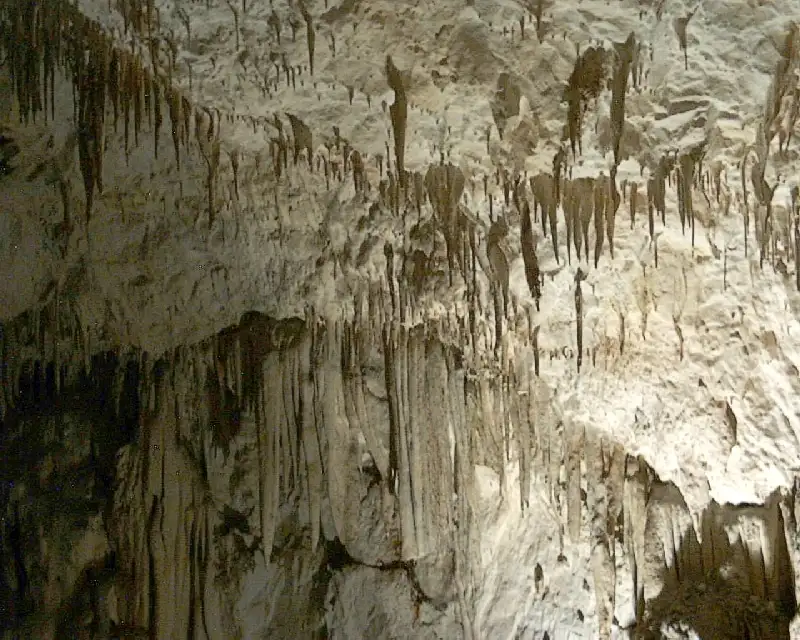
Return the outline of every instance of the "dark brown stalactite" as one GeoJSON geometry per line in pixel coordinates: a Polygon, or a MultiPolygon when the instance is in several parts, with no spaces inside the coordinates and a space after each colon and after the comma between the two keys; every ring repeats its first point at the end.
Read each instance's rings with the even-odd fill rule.
{"type": "Polygon", "coordinates": [[[188,555],[188,581],[189,585],[188,606],[187,637],[192,640],[196,637],[196,618],[197,603],[196,599],[198,595],[196,569],[198,564],[197,535],[197,523],[195,518],[192,518],[188,539],[189,546],[188,555]]]}
{"type": "MultiPolygon", "coordinates": [[[[313,153],[312,136],[310,128],[298,118],[292,114],[286,114],[289,120],[292,128],[293,146],[293,164],[297,164],[300,152],[305,148],[307,155],[307,159],[309,163],[309,170],[312,166],[311,161],[313,153]]],[[[346,145],[343,154],[345,164],[344,171],[347,171],[347,161],[349,150],[346,145]]]]}
{"type": "MultiPolygon", "coordinates": [[[[82,15],[77,7],[60,0],[42,0],[30,3],[5,0],[1,3],[5,20],[0,35],[0,46],[10,74],[12,91],[18,106],[20,121],[27,123],[41,111],[55,119],[55,73],[58,66],[72,81],[73,102],[80,168],[86,193],[87,217],[91,212],[94,188],[102,193],[103,185],[102,176],[105,123],[104,113],[106,100],[111,103],[115,132],[121,114],[124,118],[125,151],[129,152],[131,108],[134,121],[134,142],[137,143],[144,115],[158,139],[160,123],[160,99],[163,95],[163,89],[133,49],[125,51],[115,48],[111,39],[98,24],[82,15]]],[[[149,0],[146,4],[126,2],[121,5],[127,25],[136,30],[152,29],[154,8],[149,0]]],[[[152,52],[156,42],[151,38],[148,42],[152,52]]]]}
{"type": "Polygon", "coordinates": [[[129,56],[126,52],[122,54],[121,98],[121,104],[124,123],[124,141],[126,154],[128,153],[129,147],[130,117],[130,99],[131,97],[130,90],[131,61],[129,56]]]}
{"type": "Polygon", "coordinates": [[[88,223],[93,202],[94,180],[93,170],[89,147],[89,133],[85,123],[78,124],[78,146],[80,166],[84,184],[86,203],[85,210],[87,223],[88,223]]]}
{"type": "Polygon", "coordinates": [[[178,170],[180,170],[180,122],[181,124],[180,111],[181,103],[179,93],[173,88],[168,88],[168,95],[169,98],[168,103],[169,113],[171,124],[171,131],[174,151],[178,170]]]}
{"type": "Polygon", "coordinates": [[[181,110],[183,117],[183,127],[182,131],[184,148],[187,149],[190,141],[192,107],[188,100],[184,96],[181,100],[181,110]]]}
{"type": "Polygon", "coordinates": [[[580,181],[570,181],[569,191],[565,191],[565,195],[568,195],[568,209],[567,216],[571,218],[570,225],[573,235],[572,240],[578,262],[580,262],[584,240],[582,216],[582,207],[584,207],[582,196],[582,186],[580,181]]]}
{"type": "Polygon", "coordinates": [[[209,228],[213,226],[216,211],[215,208],[215,187],[221,149],[218,134],[218,128],[216,129],[217,135],[215,135],[215,123],[213,114],[207,109],[203,109],[208,119],[208,128],[206,132],[202,132],[201,119],[197,117],[196,128],[196,135],[198,138],[199,149],[206,162],[207,170],[207,178],[206,183],[208,202],[209,228]]]}
{"type": "Polygon", "coordinates": [[[608,241],[611,259],[614,260],[614,242],[615,218],[621,202],[621,197],[616,184],[617,166],[612,166],[610,170],[609,183],[609,191],[607,195],[606,208],[606,236],[608,241]]]}
{"type": "Polygon", "coordinates": [[[688,222],[691,228],[691,239],[693,248],[695,241],[695,219],[692,200],[692,178],[694,173],[695,161],[695,157],[693,153],[688,153],[680,156],[678,176],[678,187],[679,195],[678,202],[681,215],[682,228],[688,222]]]}
{"type": "Polygon", "coordinates": [[[220,114],[218,110],[216,110],[216,123],[215,121],[214,115],[209,108],[205,107],[203,108],[208,118],[208,127],[206,133],[206,138],[209,142],[213,140],[215,136],[215,124],[216,124],[216,128],[218,134],[218,130],[220,122],[220,114]]]}
{"type": "Polygon", "coordinates": [[[31,114],[35,123],[37,112],[42,109],[40,76],[41,66],[41,58],[39,48],[41,38],[38,33],[37,22],[42,19],[35,3],[23,3],[28,12],[26,16],[26,35],[27,41],[25,45],[26,50],[25,69],[25,89],[28,99],[27,109],[31,114]]]}
{"type": "Polygon", "coordinates": [[[567,132],[570,143],[570,147],[574,160],[576,157],[576,146],[579,154],[582,154],[581,125],[581,104],[577,90],[571,89],[567,92],[568,111],[567,132]]]}
{"type": "Polygon", "coordinates": [[[554,192],[554,200],[557,206],[561,199],[561,192],[562,170],[566,161],[566,151],[564,147],[560,146],[558,151],[554,156],[552,164],[553,166],[553,178],[554,182],[553,186],[554,192]]]}
{"type": "Polygon", "coordinates": [[[607,203],[608,180],[605,175],[601,172],[594,185],[593,196],[593,215],[595,235],[594,258],[594,263],[596,269],[603,250],[605,226],[605,219],[607,203]]]}
{"type": "Polygon", "coordinates": [[[312,18],[304,3],[300,3],[300,9],[303,17],[306,24],[307,40],[309,60],[309,65],[310,75],[314,76],[315,34],[315,29],[312,18]]]}
{"type": "Polygon", "coordinates": [[[230,159],[233,173],[234,177],[234,193],[237,200],[239,199],[239,156],[238,151],[235,150],[230,153],[230,159]]]}
{"type": "Polygon", "coordinates": [[[130,89],[133,101],[134,127],[134,145],[138,147],[139,141],[139,132],[141,127],[142,115],[142,103],[141,68],[138,56],[133,55],[131,59],[130,74],[130,89]]]}
{"type": "Polygon", "coordinates": [[[623,44],[614,44],[616,55],[612,80],[612,98],[610,116],[613,143],[614,165],[618,167],[622,159],[620,151],[620,147],[625,117],[625,100],[627,89],[627,83],[635,49],[637,45],[635,36],[632,31],[623,44]]]}
{"type": "Polygon", "coordinates": [[[589,239],[589,232],[592,220],[594,201],[593,195],[596,181],[594,178],[583,177],[578,179],[580,200],[579,205],[580,229],[584,245],[584,254],[588,264],[590,258],[589,239]]]}
{"type": "MultiPolygon", "coordinates": [[[[656,178],[649,178],[647,186],[648,193],[647,195],[648,223],[648,230],[651,240],[654,236],[655,227],[654,222],[654,214],[656,198],[656,192],[658,188],[658,183],[656,178]]],[[[679,188],[678,201],[681,202],[680,197],[680,185],[679,188]]],[[[678,209],[682,212],[681,204],[678,209]]]]}
{"type": "MultiPolygon", "coordinates": [[[[102,191],[102,153],[105,101],[105,81],[106,55],[105,44],[98,31],[87,25],[88,55],[85,71],[82,64],[77,64],[74,82],[78,89],[78,108],[77,131],[80,166],[84,183],[86,203],[86,221],[90,219],[95,187],[102,191]]],[[[75,56],[82,58],[83,54],[78,50],[75,56]]]]}
{"type": "Polygon", "coordinates": [[[71,64],[71,68],[73,79],[72,87],[73,89],[74,111],[77,122],[80,105],[80,92],[85,72],[85,59],[83,48],[80,43],[86,35],[85,31],[86,27],[82,16],[75,16],[73,27],[75,33],[81,34],[81,38],[75,38],[67,42],[68,48],[67,56],[71,64]]]}
{"type": "Polygon", "coordinates": [[[574,232],[574,208],[575,200],[573,196],[574,186],[570,180],[564,184],[562,203],[562,207],[564,215],[566,234],[567,263],[571,266],[571,248],[573,244],[578,246],[577,258],[580,260],[580,243],[576,240],[577,236],[574,232]]]}
{"type": "Polygon", "coordinates": [[[393,129],[396,168],[401,189],[405,194],[406,186],[406,175],[404,161],[408,104],[402,74],[393,63],[391,57],[387,55],[386,64],[386,73],[389,85],[395,94],[395,99],[389,108],[393,129]]]}
{"type": "Polygon", "coordinates": [[[47,34],[48,45],[52,50],[52,60],[45,70],[49,80],[51,120],[55,120],[55,102],[54,98],[55,92],[55,74],[56,66],[64,63],[61,59],[61,39],[60,35],[61,29],[61,5],[57,2],[55,13],[50,22],[47,34]]]}
{"type": "Polygon", "coordinates": [[[530,217],[530,208],[527,201],[523,201],[521,212],[521,247],[525,269],[526,279],[532,295],[535,300],[537,311],[539,310],[541,294],[540,271],[533,232],[532,223],[530,217]]]}
{"type": "Polygon", "coordinates": [[[107,45],[105,41],[100,39],[98,34],[96,45],[97,58],[94,60],[92,89],[93,93],[91,121],[92,123],[95,179],[98,190],[102,195],[104,189],[103,176],[103,144],[105,125],[105,111],[107,78],[106,74],[107,66],[107,45]]]}
{"type": "Polygon", "coordinates": [[[153,115],[154,150],[155,158],[158,159],[158,153],[160,130],[163,120],[161,111],[160,87],[158,82],[154,81],[152,84],[153,98],[152,96],[153,106],[153,115]]]}
{"type": "Polygon", "coordinates": [[[396,379],[393,328],[390,323],[385,323],[382,334],[383,344],[385,379],[389,409],[389,424],[390,428],[389,447],[389,468],[388,489],[392,495],[396,495],[396,488],[399,463],[399,445],[400,411],[398,404],[396,379]]]}
{"type": "Polygon", "coordinates": [[[147,119],[148,126],[152,129],[153,123],[152,119],[153,115],[152,110],[152,87],[155,83],[155,79],[143,69],[141,71],[141,78],[143,87],[143,102],[144,114],[147,119]]]}
{"type": "Polygon", "coordinates": [[[118,52],[112,49],[111,58],[109,65],[108,77],[109,81],[108,86],[109,96],[112,104],[113,112],[113,123],[115,134],[117,131],[118,120],[119,112],[119,87],[120,65],[120,57],[118,52]]]}
{"type": "Polygon", "coordinates": [[[43,110],[46,124],[48,117],[48,107],[52,101],[52,96],[48,97],[49,91],[49,79],[54,65],[53,54],[53,46],[50,34],[53,16],[49,13],[42,16],[41,23],[41,27],[39,36],[42,42],[42,66],[43,74],[41,78],[41,89],[43,110]]]}

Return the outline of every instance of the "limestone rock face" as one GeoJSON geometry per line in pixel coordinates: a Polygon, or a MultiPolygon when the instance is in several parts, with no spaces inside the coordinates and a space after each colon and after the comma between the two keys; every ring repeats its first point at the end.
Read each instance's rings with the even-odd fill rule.
{"type": "Polygon", "coordinates": [[[0,638],[200,639],[307,638],[800,638],[797,610],[800,353],[799,8],[794,0],[675,2],[602,1],[471,2],[138,0],[0,0],[0,482],[0,638]]]}

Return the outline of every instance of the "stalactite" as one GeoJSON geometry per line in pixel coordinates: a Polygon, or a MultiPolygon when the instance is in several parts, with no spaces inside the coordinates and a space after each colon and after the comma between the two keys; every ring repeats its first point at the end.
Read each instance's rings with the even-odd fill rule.
{"type": "MultiPolygon", "coordinates": [[[[296,166],[301,150],[306,151],[308,165],[310,171],[313,167],[312,163],[313,155],[313,140],[310,128],[301,120],[292,114],[286,114],[289,120],[292,128],[293,146],[293,162],[296,166]]],[[[346,158],[347,152],[342,155],[346,158]]]]}
{"type": "Polygon", "coordinates": [[[187,98],[184,95],[180,100],[181,107],[180,110],[183,120],[180,139],[183,143],[184,149],[188,151],[191,137],[191,122],[192,114],[194,110],[191,104],[187,98]]]}
{"type": "Polygon", "coordinates": [[[408,106],[405,87],[402,75],[392,61],[391,56],[387,56],[385,65],[388,84],[395,94],[395,99],[389,108],[394,137],[395,162],[401,190],[405,193],[406,189],[406,175],[404,162],[408,106]]]}
{"type": "Polygon", "coordinates": [[[625,529],[624,538],[632,567],[633,595],[634,607],[637,623],[642,620],[645,604],[644,583],[645,555],[645,531],[647,519],[647,506],[648,480],[646,471],[639,458],[628,456],[625,463],[625,477],[623,501],[624,514],[623,519],[625,529]]]}
{"type": "Polygon", "coordinates": [[[692,246],[694,246],[695,236],[695,219],[692,201],[692,177],[694,173],[695,159],[691,153],[681,155],[679,162],[679,177],[678,181],[679,189],[679,209],[681,217],[682,228],[688,220],[691,227],[691,237],[692,246]]]}
{"type": "Polygon", "coordinates": [[[161,109],[161,89],[158,81],[153,81],[151,86],[153,94],[152,98],[153,110],[153,123],[154,149],[155,159],[158,160],[158,152],[161,127],[163,123],[163,119],[161,109]]]}
{"type": "Polygon", "coordinates": [[[634,229],[636,210],[638,202],[638,182],[632,182],[630,186],[630,193],[629,208],[631,224],[631,229],[634,229]]]}
{"type": "Polygon", "coordinates": [[[306,24],[306,28],[310,75],[314,76],[314,65],[315,43],[316,32],[312,17],[306,7],[304,2],[300,2],[300,10],[306,24]]]}
{"type": "Polygon", "coordinates": [[[180,159],[181,121],[181,97],[175,88],[167,88],[168,104],[169,113],[171,124],[171,129],[173,145],[178,170],[180,171],[180,159]]]}
{"type": "Polygon", "coordinates": [[[275,531],[278,503],[279,479],[277,475],[279,471],[276,458],[276,428],[272,411],[271,394],[276,385],[269,383],[269,377],[272,373],[272,366],[279,355],[273,353],[265,358],[263,362],[257,364],[257,397],[256,401],[258,420],[258,452],[260,516],[262,547],[267,558],[271,555],[275,531]]]}
{"type": "Polygon", "coordinates": [[[120,103],[120,91],[119,86],[121,70],[120,65],[120,54],[116,49],[112,48],[110,54],[110,59],[108,73],[108,90],[113,110],[113,123],[115,134],[117,131],[120,103]]]}
{"type": "Polygon", "coordinates": [[[40,18],[40,32],[38,35],[42,44],[42,65],[41,86],[40,90],[42,97],[42,105],[46,124],[48,120],[48,107],[52,108],[53,97],[50,93],[50,78],[54,68],[53,48],[54,44],[51,38],[53,30],[52,23],[54,16],[47,10],[40,18]]]}
{"type": "Polygon", "coordinates": [[[616,214],[620,206],[621,198],[617,187],[616,180],[617,166],[611,166],[608,182],[608,190],[606,196],[605,225],[605,231],[609,246],[610,255],[612,260],[614,259],[614,238],[616,214]]]}
{"type": "Polygon", "coordinates": [[[303,426],[298,422],[299,408],[295,402],[296,378],[296,368],[298,357],[296,347],[285,346],[282,350],[283,393],[284,439],[286,445],[283,449],[284,458],[287,462],[287,467],[286,495],[301,491],[300,469],[299,465],[300,453],[299,428],[303,426]]]}
{"type": "MultiPolygon", "coordinates": [[[[647,185],[647,199],[648,221],[648,229],[649,237],[653,240],[655,232],[655,224],[654,213],[656,209],[656,204],[657,192],[659,188],[658,181],[654,178],[649,178],[647,185]]],[[[678,194],[679,208],[679,212],[681,216],[683,226],[682,208],[680,194],[678,194]]],[[[679,192],[681,187],[679,185],[679,192]]]]}
{"type": "Polygon", "coordinates": [[[526,280],[532,295],[535,301],[537,312],[540,308],[541,290],[541,277],[530,215],[530,209],[526,200],[522,204],[521,217],[521,249],[525,268],[526,280]]]}
{"type": "Polygon", "coordinates": [[[591,562],[597,605],[599,636],[602,640],[610,640],[615,606],[615,597],[616,569],[612,552],[613,537],[608,534],[609,508],[604,478],[608,475],[605,463],[608,445],[595,432],[587,432],[586,444],[587,494],[587,504],[591,517],[590,529],[591,533],[590,544],[591,562]]]}
{"type": "Polygon", "coordinates": [[[596,269],[603,249],[605,230],[605,221],[606,211],[608,204],[607,200],[608,190],[608,179],[602,172],[595,182],[593,194],[593,214],[595,235],[594,258],[594,265],[596,269]]]}
{"type": "Polygon", "coordinates": [[[132,67],[131,56],[125,52],[121,52],[121,90],[120,99],[123,117],[125,153],[127,154],[129,150],[130,120],[131,98],[131,83],[132,67]]]}
{"type": "Polygon", "coordinates": [[[588,265],[590,259],[589,244],[589,232],[592,220],[594,209],[594,191],[596,187],[594,178],[584,177],[577,180],[578,188],[580,226],[584,247],[584,254],[588,265]]]}
{"type": "Polygon", "coordinates": [[[572,180],[566,180],[563,187],[562,194],[562,208],[564,215],[566,234],[567,264],[571,266],[572,249],[573,243],[576,249],[577,259],[580,260],[580,247],[579,234],[575,234],[575,225],[574,227],[575,215],[574,210],[577,204],[575,196],[575,186],[572,180]]]}
{"type": "Polygon", "coordinates": [[[77,71],[73,82],[78,88],[78,106],[77,131],[80,165],[84,183],[86,202],[86,221],[90,219],[95,187],[102,192],[103,185],[102,180],[103,135],[106,92],[105,72],[106,66],[106,47],[97,30],[89,33],[90,40],[89,53],[85,69],[82,63],[76,66],[77,71]]]}
{"type": "Polygon", "coordinates": [[[620,148],[624,126],[625,112],[625,99],[627,91],[627,81],[630,74],[630,70],[637,44],[635,35],[632,31],[625,42],[621,44],[615,43],[614,50],[616,54],[612,80],[612,95],[610,113],[610,117],[614,158],[614,168],[618,167],[622,159],[620,148]]]}
{"type": "Polygon", "coordinates": [[[232,169],[234,178],[234,193],[237,200],[239,199],[239,154],[238,150],[232,150],[229,154],[232,169]]]}
{"type": "Polygon", "coordinates": [[[436,214],[437,222],[444,234],[447,251],[450,284],[452,285],[459,252],[458,248],[461,244],[460,240],[463,230],[461,223],[461,215],[458,206],[465,184],[465,178],[463,172],[453,165],[430,165],[425,177],[425,186],[430,200],[436,214]]]}
{"type": "Polygon", "coordinates": [[[94,161],[98,190],[101,195],[104,190],[103,173],[105,114],[107,98],[107,83],[108,45],[103,39],[98,42],[98,57],[95,62],[94,68],[93,101],[93,113],[92,117],[93,133],[94,161]]]}

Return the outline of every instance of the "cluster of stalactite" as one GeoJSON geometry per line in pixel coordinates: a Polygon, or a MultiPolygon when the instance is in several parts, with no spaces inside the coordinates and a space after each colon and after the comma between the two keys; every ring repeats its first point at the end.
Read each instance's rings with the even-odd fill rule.
{"type": "Polygon", "coordinates": [[[612,97],[610,114],[614,159],[614,166],[618,167],[622,159],[620,149],[625,117],[625,102],[628,79],[631,74],[631,70],[636,55],[638,43],[632,31],[624,43],[614,45],[614,61],[611,86],[612,92],[612,97]]]}
{"type": "MultiPolygon", "coordinates": [[[[659,608],[644,606],[657,595],[645,579],[654,574],[651,558],[667,559],[662,570],[679,581],[696,570],[689,560],[700,549],[705,570],[739,558],[739,546],[724,546],[710,515],[691,539],[692,523],[684,507],[665,519],[664,510],[680,501],[657,499],[659,485],[646,464],[581,424],[555,416],[547,386],[540,377],[539,330],[516,332],[514,345],[492,351],[489,340],[475,337],[474,317],[482,308],[429,321],[409,295],[410,283],[398,267],[403,258],[387,247],[387,286],[376,283],[355,296],[352,314],[320,316],[311,308],[306,317],[278,320],[253,312],[212,338],[153,357],[133,349],[112,354],[113,371],[95,366],[94,348],[74,309],[53,290],[41,307],[1,326],[0,423],[22,410],[36,388],[54,400],[80,376],[101,375],[108,380],[110,402],[119,406],[123,391],[134,385],[141,410],[135,448],[121,455],[109,533],[117,556],[117,611],[126,628],[149,629],[159,637],[174,637],[188,629],[217,638],[206,609],[214,563],[214,525],[220,517],[213,510],[208,479],[211,450],[228,454],[246,419],[256,422],[258,534],[254,542],[270,557],[284,505],[298,498],[313,548],[321,542],[323,501],[329,503],[336,534],[345,547],[356,545],[362,534],[356,512],[359,504],[350,471],[364,463],[354,444],[362,438],[380,483],[392,497],[399,528],[395,552],[399,561],[418,560],[448,550],[454,554],[456,589],[468,604],[474,584],[470,559],[475,552],[473,466],[480,463],[495,469],[503,480],[514,455],[519,468],[521,507],[527,510],[533,476],[544,481],[551,506],[565,513],[567,539],[581,541],[587,514],[601,637],[610,637],[616,590],[616,553],[622,543],[632,561],[638,620],[645,626],[656,617],[659,608]],[[377,359],[388,411],[388,439],[366,405],[367,378],[377,359]],[[672,531],[691,532],[679,541],[672,531]]],[[[790,609],[795,606],[787,590],[787,553],[776,505],[765,507],[766,547],[758,551],[744,545],[746,559],[762,553],[763,565],[749,559],[751,591],[790,609]]],[[[576,312],[580,315],[582,270],[576,278],[576,312]]],[[[474,624],[464,613],[465,627],[474,624]]]]}
{"type": "MultiPolygon", "coordinates": [[[[363,535],[356,514],[359,502],[350,471],[361,464],[352,447],[362,433],[378,476],[395,499],[401,539],[392,548],[402,562],[450,550],[458,563],[456,579],[470,592],[471,524],[473,445],[469,427],[477,418],[465,406],[468,389],[460,347],[446,326],[407,325],[391,315],[381,292],[361,296],[354,318],[323,318],[310,311],[308,317],[277,321],[257,313],[246,313],[238,324],[197,345],[180,347],[156,359],[134,349],[113,354],[118,367],[109,374],[111,403],[118,402],[131,368],[135,369],[141,415],[136,446],[119,458],[116,496],[108,525],[118,569],[118,613],[126,628],[149,629],[159,637],[176,637],[179,629],[210,634],[205,602],[212,571],[212,531],[215,518],[210,498],[208,457],[212,449],[228,452],[245,419],[255,420],[257,433],[259,545],[269,559],[283,506],[300,494],[304,522],[309,522],[312,549],[320,543],[322,502],[329,500],[338,538],[347,547],[363,535]],[[390,419],[389,440],[367,412],[365,366],[375,352],[382,354],[390,419]]],[[[49,388],[48,399],[55,402],[63,387],[71,387],[75,376],[92,376],[91,350],[75,327],[52,336],[53,317],[42,311],[2,325],[2,427],[13,413],[24,410],[29,388],[49,388]]]]}
{"type": "Polygon", "coordinates": [[[82,326],[78,316],[70,301],[61,296],[56,286],[49,286],[43,302],[13,320],[0,324],[0,420],[12,412],[20,401],[24,403],[34,400],[30,395],[35,388],[53,398],[65,387],[72,385],[79,379],[82,371],[90,368],[93,349],[87,327],[82,326]],[[23,389],[20,385],[24,379],[32,382],[23,389]]]}
{"type": "Polygon", "coordinates": [[[48,101],[52,114],[54,109],[52,98],[55,66],[61,61],[64,47],[60,38],[54,40],[52,36],[60,31],[61,26],[58,14],[40,14],[34,3],[19,3],[7,1],[2,6],[3,18],[2,48],[11,76],[13,86],[20,109],[20,117],[26,123],[32,117],[43,111],[46,120],[48,101]]]}
{"type": "Polygon", "coordinates": [[[797,63],[800,44],[800,28],[792,22],[778,51],[780,55],[773,73],[770,89],[764,109],[762,126],[768,143],[774,134],[773,123],[780,113],[784,96],[793,91],[796,85],[796,80],[791,71],[797,63]]]}
{"type": "MultiPolygon", "coordinates": [[[[180,146],[188,146],[190,139],[190,121],[195,108],[171,83],[171,67],[167,75],[154,67],[159,59],[156,39],[149,34],[150,62],[146,62],[143,52],[134,42],[129,49],[118,47],[99,24],[86,17],[73,5],[63,0],[45,0],[35,3],[23,3],[7,0],[0,7],[3,17],[2,50],[7,58],[22,123],[35,122],[38,115],[55,118],[55,75],[58,70],[71,79],[81,174],[84,182],[87,220],[90,215],[95,194],[103,191],[103,156],[107,145],[105,115],[108,103],[112,106],[114,133],[122,120],[125,153],[129,153],[132,133],[133,145],[138,145],[143,125],[146,121],[154,137],[154,149],[157,157],[164,110],[169,112],[176,161],[180,168],[180,146]]],[[[128,2],[121,8],[126,20],[134,29],[151,31],[153,8],[151,1],[144,8],[140,3],[128,2]]],[[[198,109],[204,123],[209,119],[208,130],[216,136],[211,111],[198,109]]]]}
{"type": "Polygon", "coordinates": [[[625,492],[625,499],[639,515],[639,519],[625,524],[625,539],[632,559],[637,631],[647,635],[667,623],[680,623],[693,629],[698,635],[731,638],[789,638],[789,622],[796,614],[795,574],[796,554],[789,545],[797,531],[795,494],[774,492],[762,505],[729,506],[711,502],[702,514],[691,515],[679,490],[670,483],[661,482],[648,470],[628,465],[625,479],[638,477],[638,482],[625,492]],[[653,566],[652,557],[658,557],[663,566],[653,566]],[[657,580],[647,579],[656,572],[657,580]]]}
{"type": "Polygon", "coordinates": [[[590,101],[595,100],[606,86],[607,68],[609,54],[600,46],[591,46],[579,54],[562,96],[562,102],[567,102],[568,107],[567,118],[567,131],[573,157],[576,157],[576,145],[578,153],[582,153],[581,131],[583,120],[590,101]]]}
{"type": "Polygon", "coordinates": [[[116,0],[115,5],[123,19],[124,34],[127,35],[131,30],[138,34],[143,36],[152,37],[153,32],[158,30],[160,22],[159,10],[154,5],[154,0],[146,0],[143,2],[140,0],[116,0]]]}

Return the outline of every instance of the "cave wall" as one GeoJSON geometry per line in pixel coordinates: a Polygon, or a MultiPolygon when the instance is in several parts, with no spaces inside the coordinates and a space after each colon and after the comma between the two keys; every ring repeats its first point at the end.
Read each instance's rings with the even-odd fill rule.
{"type": "MultiPolygon", "coordinates": [[[[777,314],[794,304],[776,272],[755,283],[746,256],[719,259],[717,246],[690,246],[670,209],[670,226],[639,236],[622,224],[616,233],[617,258],[603,254],[603,196],[592,237],[598,247],[585,285],[558,256],[557,199],[530,179],[541,271],[527,281],[528,259],[516,246],[527,186],[498,166],[487,171],[482,199],[468,168],[431,159],[425,134],[409,135],[406,163],[419,171],[392,175],[389,126],[398,124],[386,88],[354,96],[374,129],[363,174],[356,174],[348,140],[318,133],[331,122],[311,123],[320,149],[312,149],[308,124],[289,118],[297,154],[289,161],[288,126],[187,100],[185,79],[149,76],[146,51],[122,55],[79,10],[54,0],[41,7],[64,10],[57,25],[27,16],[18,26],[38,25],[41,44],[76,29],[95,67],[80,66],[85,52],[67,47],[44,65],[45,75],[14,86],[20,149],[12,161],[21,186],[5,187],[4,250],[0,338],[0,453],[11,462],[0,490],[0,605],[7,637],[479,637],[583,634],[610,637],[624,625],[644,636],[686,624],[717,637],[782,637],[794,613],[795,497],[774,467],[789,468],[794,445],[763,447],[763,440],[790,443],[796,419],[793,321],[777,314]],[[114,128],[92,75],[107,54],[126,60],[124,121],[114,128]],[[749,491],[766,504],[738,507],[714,501],[726,487],[753,478],[749,491]],[[685,469],[688,448],[709,453],[696,468],[685,469]],[[738,599],[747,603],[735,617],[719,604],[738,599]],[[750,389],[732,398],[746,372],[750,389]],[[661,267],[650,265],[652,248],[660,250],[661,267]],[[90,173],[99,161],[105,187],[90,173]],[[736,365],[708,374],[723,359],[736,365]]],[[[454,68],[468,76],[476,57],[458,36],[479,48],[486,67],[472,71],[495,87],[493,29],[473,8],[461,13],[448,46],[454,68]]],[[[529,151],[548,124],[522,123],[520,93],[531,88],[515,76],[503,79],[502,133],[529,151]]],[[[459,133],[493,163],[505,153],[488,128],[459,133]]],[[[314,115],[336,91],[353,102],[354,88],[320,82],[320,91],[297,106],[314,115]]],[[[147,28],[134,3],[123,3],[125,31],[139,38],[147,28]]],[[[40,53],[29,46],[11,61],[17,77],[40,53]]],[[[741,226],[699,202],[696,209],[719,226],[741,226]]],[[[439,118],[410,103],[411,127],[439,118]]],[[[570,66],[556,54],[566,37],[545,50],[566,78],[570,66]]],[[[629,152],[652,141],[636,137],[625,123],[629,152]]],[[[599,120],[600,147],[612,146],[607,121],[599,120]]],[[[537,167],[549,166],[554,148],[532,155],[537,167]]],[[[541,107],[548,87],[529,95],[541,107]]],[[[601,178],[591,196],[616,183],[601,178]]],[[[410,93],[424,83],[417,69],[410,93]]]]}
{"type": "MultiPolygon", "coordinates": [[[[788,637],[788,622],[795,614],[793,555],[797,528],[792,495],[776,495],[767,505],[737,508],[712,504],[696,523],[676,485],[661,482],[649,466],[596,433],[556,419],[536,392],[535,375],[520,384],[507,375],[476,380],[443,325],[387,325],[379,335],[365,322],[315,316],[280,322],[252,312],[217,336],[154,360],[143,354],[101,354],[56,393],[52,366],[23,362],[16,397],[2,420],[2,444],[9,455],[3,483],[3,604],[9,632],[36,637],[100,637],[122,631],[158,638],[197,637],[369,637],[380,628],[481,637],[477,605],[486,595],[480,537],[482,500],[476,465],[497,477],[500,501],[513,499],[523,521],[531,512],[530,491],[547,496],[556,513],[562,550],[574,549],[592,580],[595,619],[602,632],[610,635],[621,594],[631,592],[641,633],[668,623],[716,624],[702,618],[704,596],[721,599],[726,589],[749,603],[718,637],[737,637],[746,624],[752,637],[788,637]]],[[[541,592],[538,577],[527,587],[534,598],[541,592]]]]}

